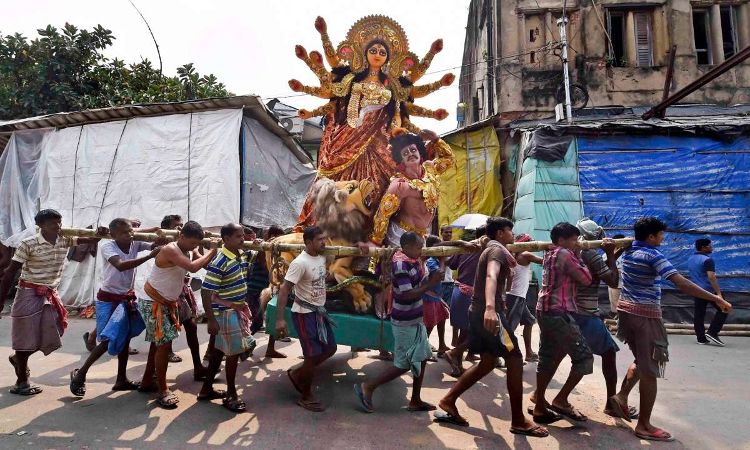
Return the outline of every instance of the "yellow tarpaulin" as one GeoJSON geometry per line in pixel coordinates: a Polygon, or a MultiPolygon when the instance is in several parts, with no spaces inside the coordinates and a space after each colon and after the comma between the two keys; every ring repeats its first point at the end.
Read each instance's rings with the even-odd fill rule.
{"type": "Polygon", "coordinates": [[[457,132],[443,138],[451,146],[456,158],[456,167],[441,175],[441,187],[438,211],[440,225],[452,222],[462,215],[469,213],[478,213],[494,216],[500,215],[503,207],[503,195],[500,177],[501,154],[499,141],[493,127],[489,126],[478,130],[467,132],[457,132]]]}

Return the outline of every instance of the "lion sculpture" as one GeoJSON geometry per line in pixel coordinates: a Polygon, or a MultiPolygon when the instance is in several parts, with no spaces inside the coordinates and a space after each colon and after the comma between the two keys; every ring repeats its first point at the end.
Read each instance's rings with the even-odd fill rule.
{"type": "MultiPolygon", "coordinates": [[[[368,198],[374,191],[374,186],[369,180],[355,181],[336,181],[326,178],[321,178],[313,186],[310,193],[313,209],[312,213],[316,224],[327,234],[327,245],[336,246],[353,246],[366,240],[368,224],[374,213],[366,206],[368,198]]],[[[271,284],[261,295],[261,300],[265,305],[282,281],[287,268],[294,258],[293,253],[282,253],[275,268],[270,272],[271,284]]],[[[352,265],[354,257],[340,257],[329,261],[328,272],[334,276],[337,283],[341,283],[353,276],[352,265]]],[[[354,283],[344,288],[351,294],[355,310],[360,313],[366,312],[372,303],[372,297],[360,283],[354,283]]],[[[276,237],[271,243],[296,244],[303,244],[302,232],[276,237]]],[[[273,267],[271,252],[266,252],[267,267],[273,267]]]]}

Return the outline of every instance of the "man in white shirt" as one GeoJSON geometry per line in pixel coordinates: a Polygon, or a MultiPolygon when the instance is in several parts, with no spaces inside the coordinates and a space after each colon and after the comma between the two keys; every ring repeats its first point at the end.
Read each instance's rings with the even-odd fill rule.
{"type": "Polygon", "coordinates": [[[327,236],[318,226],[305,228],[303,238],[306,249],[291,262],[278,296],[276,332],[278,337],[283,338],[288,334],[288,326],[285,319],[285,310],[290,292],[295,292],[292,308],[292,320],[303,351],[304,363],[296,369],[289,369],[287,373],[294,387],[302,396],[297,405],[314,412],[324,411],[324,406],[312,396],[311,388],[314,369],[334,354],[337,348],[332,329],[333,324],[324,307],[326,298],[326,259],[323,253],[327,236]]]}

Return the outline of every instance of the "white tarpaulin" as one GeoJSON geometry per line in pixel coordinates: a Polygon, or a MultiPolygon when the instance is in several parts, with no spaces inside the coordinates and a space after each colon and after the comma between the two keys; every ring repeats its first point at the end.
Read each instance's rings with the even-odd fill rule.
{"type": "Polygon", "coordinates": [[[273,225],[288,227],[296,224],[307,193],[315,178],[316,172],[312,165],[301,162],[289,148],[278,138],[257,121],[246,117],[243,121],[244,151],[243,159],[244,177],[242,185],[244,196],[242,218],[243,223],[261,228],[273,225]]]}

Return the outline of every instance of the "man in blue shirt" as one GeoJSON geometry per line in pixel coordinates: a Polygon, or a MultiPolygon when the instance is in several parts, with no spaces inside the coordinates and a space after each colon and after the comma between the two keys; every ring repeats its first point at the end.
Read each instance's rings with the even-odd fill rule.
{"type": "Polygon", "coordinates": [[[657,393],[657,378],[663,378],[666,364],[669,360],[667,334],[662,321],[661,304],[661,282],[666,279],[686,294],[713,302],[726,313],[731,313],[733,307],[720,297],[701,288],[678,273],[671,264],[657,248],[663,243],[667,224],[655,217],[646,217],[638,220],[634,225],[635,239],[631,247],[624,252],[622,270],[623,286],[621,298],[618,303],[618,338],[628,345],[636,360],[629,368],[619,393],[608,399],[608,408],[627,421],[631,420],[627,397],[636,384],[640,383],[640,414],[634,432],[641,439],[659,441],[673,441],[674,437],[666,431],[652,425],[650,420],[657,393]]]}
{"type": "MultiPolygon", "coordinates": [[[[695,307],[694,320],[694,327],[697,338],[697,343],[703,345],[711,343],[723,347],[724,343],[719,338],[719,334],[728,316],[716,304],[694,296],[695,307]],[[709,302],[716,308],[716,313],[710,325],[708,333],[705,332],[704,320],[709,302]]],[[[711,240],[703,238],[695,241],[696,253],[688,259],[688,268],[692,281],[703,289],[723,298],[716,276],[714,259],[709,256],[713,250],[711,240]]]]}

